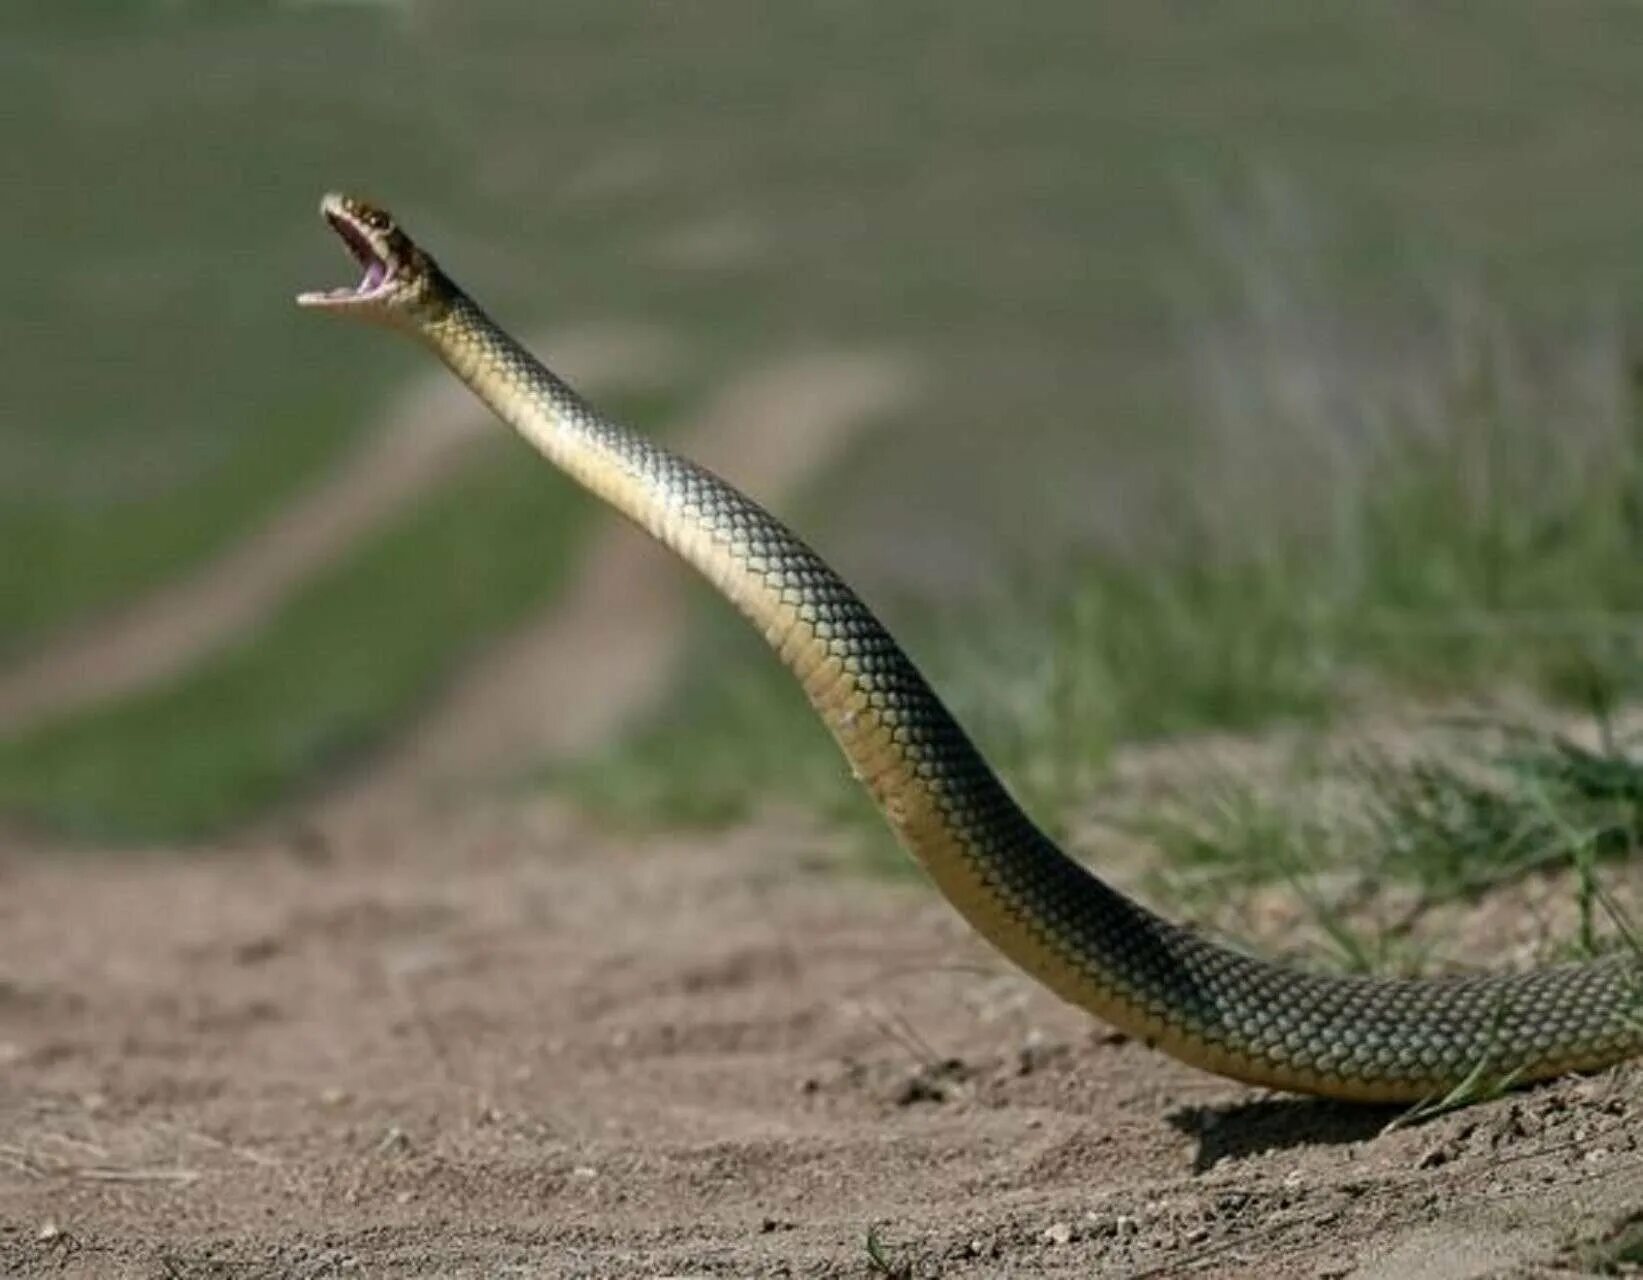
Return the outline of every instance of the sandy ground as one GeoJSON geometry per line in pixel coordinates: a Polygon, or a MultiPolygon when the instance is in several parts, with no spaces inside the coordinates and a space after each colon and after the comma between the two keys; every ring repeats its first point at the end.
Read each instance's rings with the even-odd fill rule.
{"type": "Polygon", "coordinates": [[[1212,1079],[1108,1034],[1000,964],[922,884],[839,875],[827,840],[779,817],[730,835],[645,842],[608,837],[543,802],[496,803],[455,814],[392,848],[271,844],[117,864],[8,857],[0,883],[0,1274],[102,1277],[868,1275],[867,1231],[909,1275],[1471,1276],[1565,1274],[1571,1242],[1601,1236],[1643,1205],[1643,1077],[1634,1069],[1562,1084],[1384,1135],[1391,1113],[1280,1098],[1212,1079]]]}

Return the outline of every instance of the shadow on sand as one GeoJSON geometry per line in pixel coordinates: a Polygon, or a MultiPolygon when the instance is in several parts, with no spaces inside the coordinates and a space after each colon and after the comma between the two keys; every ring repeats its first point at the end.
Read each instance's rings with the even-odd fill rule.
{"type": "Polygon", "coordinates": [[[1199,1145],[1194,1161],[1194,1173],[1206,1172],[1224,1160],[1302,1146],[1333,1146],[1372,1138],[1407,1111],[1407,1107],[1358,1104],[1311,1098],[1277,1098],[1220,1106],[1192,1106],[1180,1108],[1166,1118],[1179,1131],[1197,1139],[1199,1145]]]}

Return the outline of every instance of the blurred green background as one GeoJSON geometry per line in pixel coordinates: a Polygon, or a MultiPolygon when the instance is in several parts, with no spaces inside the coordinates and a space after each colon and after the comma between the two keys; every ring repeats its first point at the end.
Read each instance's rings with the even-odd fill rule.
{"type": "MultiPolygon", "coordinates": [[[[1133,4],[665,4],[297,0],[13,0],[0,15],[0,238],[10,301],[0,320],[0,662],[20,664],[232,546],[338,461],[425,358],[406,345],[299,314],[290,297],[350,272],[313,213],[320,192],[338,186],[382,199],[514,330],[642,320],[688,341],[688,364],[664,388],[615,396],[611,408],[661,429],[731,374],[812,346],[882,350],[918,360],[923,394],[812,484],[792,514],[888,614],[996,751],[1054,799],[1097,776],[1113,744],[1197,728],[1329,715],[1361,673],[1415,692],[1521,682],[1553,698],[1625,697],[1634,684],[1640,503],[1629,333],[1643,279],[1642,9],[1633,3],[1133,4]]],[[[469,660],[553,595],[596,514],[499,433],[446,485],[293,592],[269,625],[155,687],[0,736],[0,810],[10,821],[96,841],[191,838],[243,824],[370,758],[469,660]]],[[[726,815],[770,787],[826,798],[839,785],[822,735],[720,611],[705,607],[688,684],[617,749],[566,778],[593,800],[668,818],[726,815]]]]}

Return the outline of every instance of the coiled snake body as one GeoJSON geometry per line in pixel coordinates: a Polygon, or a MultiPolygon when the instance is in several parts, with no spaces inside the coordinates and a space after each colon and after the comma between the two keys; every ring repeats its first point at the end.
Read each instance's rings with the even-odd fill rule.
{"type": "Polygon", "coordinates": [[[1308,973],[1238,953],[1160,918],[1102,882],[1043,835],[1014,801],[896,642],[850,588],[783,524],[724,480],[597,413],[486,316],[384,212],[356,199],[328,195],[321,211],[366,271],[359,287],[302,295],[303,304],[388,324],[419,337],[491,408],[560,468],[698,569],[761,631],[800,684],[901,842],[971,925],[1003,953],[1065,999],[1192,1065],[1240,1080],[1291,1090],[1358,1100],[1413,1101],[1440,1095],[1464,1082],[1522,1081],[1608,1065],[1643,1049],[1643,961],[1631,954],[1511,975],[1412,980],[1308,973]]]}

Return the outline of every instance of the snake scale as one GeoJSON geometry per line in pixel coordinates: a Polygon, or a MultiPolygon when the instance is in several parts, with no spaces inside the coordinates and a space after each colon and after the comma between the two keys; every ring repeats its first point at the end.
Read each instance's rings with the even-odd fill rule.
{"type": "Polygon", "coordinates": [[[1519,1082],[1605,1066],[1643,1050],[1643,958],[1628,953],[1516,974],[1405,979],[1311,973],[1240,953],[1161,918],[1112,888],[1058,848],[1023,812],[887,630],[828,564],[773,516],[718,476],[598,413],[491,320],[385,212],[362,201],[331,194],[321,212],[365,271],[359,286],[301,295],[303,305],[386,324],[419,338],[498,415],[552,462],[698,570],[759,629],[798,682],[900,841],[967,921],[998,950],[1061,996],[1111,1024],[1197,1067],[1236,1079],[1293,1091],[1366,1101],[1416,1101],[1441,1095],[1467,1082],[1519,1082]]]}

